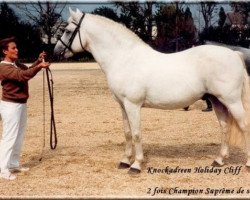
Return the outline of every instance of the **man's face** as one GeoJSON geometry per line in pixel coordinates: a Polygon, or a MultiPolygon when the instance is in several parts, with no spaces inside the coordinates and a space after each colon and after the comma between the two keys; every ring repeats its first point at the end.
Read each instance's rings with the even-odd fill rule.
{"type": "Polygon", "coordinates": [[[8,48],[5,50],[3,50],[4,55],[5,53],[5,58],[6,58],[12,61],[16,61],[18,58],[18,50],[15,42],[11,42],[8,44],[8,48]]]}

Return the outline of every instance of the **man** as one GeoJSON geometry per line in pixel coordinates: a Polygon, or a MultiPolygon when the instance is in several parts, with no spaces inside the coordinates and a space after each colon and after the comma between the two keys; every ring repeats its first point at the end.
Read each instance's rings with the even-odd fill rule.
{"type": "Polygon", "coordinates": [[[204,97],[203,96],[202,100],[206,101],[207,108],[202,110],[202,112],[209,112],[213,110],[212,104],[208,98],[204,97]]]}
{"type": "Polygon", "coordinates": [[[2,97],[0,105],[0,110],[3,123],[3,130],[2,137],[0,143],[0,177],[8,180],[12,180],[16,179],[16,175],[12,173],[15,172],[27,171],[30,169],[21,166],[19,162],[20,162],[20,157],[23,140],[26,126],[27,118],[27,108],[26,103],[29,97],[28,85],[28,81],[32,78],[43,68],[48,68],[51,63],[43,62],[43,60],[47,54],[43,51],[35,62],[30,68],[18,62],[18,49],[16,44],[16,40],[13,36],[9,38],[6,38],[0,41],[0,52],[2,55],[3,59],[0,64],[0,77],[2,88],[2,97]]]}

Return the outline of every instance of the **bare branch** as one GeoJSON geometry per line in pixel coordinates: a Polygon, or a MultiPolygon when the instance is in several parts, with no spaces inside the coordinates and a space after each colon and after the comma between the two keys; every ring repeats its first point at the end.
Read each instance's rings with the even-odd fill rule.
{"type": "Polygon", "coordinates": [[[40,27],[41,31],[41,34],[44,40],[46,37],[46,40],[49,46],[51,46],[53,37],[57,37],[54,35],[57,34],[57,30],[60,29],[61,26],[63,22],[62,17],[61,15],[66,5],[66,3],[62,4],[57,2],[53,3],[49,1],[44,2],[40,1],[36,2],[38,3],[25,4],[17,5],[18,9],[24,12],[28,19],[36,25],[40,27]]]}

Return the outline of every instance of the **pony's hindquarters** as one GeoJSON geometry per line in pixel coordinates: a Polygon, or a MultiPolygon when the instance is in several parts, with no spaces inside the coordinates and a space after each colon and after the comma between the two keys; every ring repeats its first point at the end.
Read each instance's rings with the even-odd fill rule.
{"type": "Polygon", "coordinates": [[[247,72],[245,69],[244,78],[242,97],[243,105],[246,112],[245,118],[246,130],[244,133],[245,142],[247,154],[247,161],[246,166],[249,167],[250,167],[250,94],[249,77],[247,72]]]}
{"type": "MultiPolygon", "coordinates": [[[[242,97],[241,95],[243,105],[245,112],[245,114],[243,123],[243,127],[244,128],[240,127],[244,137],[246,149],[247,157],[247,161],[246,166],[249,167],[250,167],[250,90],[249,81],[249,77],[245,68],[244,73],[244,79],[242,91],[242,97]]],[[[236,141],[233,136],[235,136],[236,135],[232,133],[232,137],[233,141],[236,141]]]]}
{"type": "Polygon", "coordinates": [[[250,129],[250,95],[249,78],[246,70],[244,70],[244,78],[243,82],[241,99],[243,107],[245,112],[244,114],[244,118],[241,125],[236,121],[234,117],[230,114],[229,120],[230,128],[230,135],[229,142],[234,145],[239,144],[242,142],[242,134],[238,134],[243,132],[245,141],[246,142],[250,139],[249,135],[250,129]],[[244,133],[245,131],[245,135],[244,133]]]}
{"type": "Polygon", "coordinates": [[[243,106],[246,112],[245,121],[246,125],[247,123],[248,128],[250,128],[250,93],[249,78],[248,74],[246,70],[244,70],[244,79],[242,91],[242,98],[243,106]]]}
{"type": "MultiPolygon", "coordinates": [[[[233,145],[240,144],[242,141],[242,136],[244,137],[245,145],[246,145],[247,157],[247,166],[250,167],[250,113],[250,93],[249,78],[246,69],[246,67],[243,71],[243,81],[241,91],[241,97],[239,97],[239,99],[234,102],[230,102],[224,106],[228,107],[227,108],[228,110],[227,119],[226,117],[227,130],[227,134],[228,138],[225,138],[226,143],[228,142],[231,144],[235,144],[233,145]]],[[[240,53],[240,55],[242,60],[242,63],[245,67],[245,64],[241,55],[240,53]]],[[[220,158],[222,159],[225,154],[224,152],[224,155],[220,158]]],[[[221,149],[222,153],[223,149],[221,149]]]]}
{"type": "MultiPolygon", "coordinates": [[[[242,102],[245,112],[244,123],[246,126],[247,131],[249,130],[250,126],[250,94],[249,77],[246,69],[246,65],[244,59],[244,54],[242,52],[236,51],[236,53],[240,56],[242,63],[244,66],[243,82],[241,98],[242,102]]],[[[232,134],[232,142],[236,142],[237,144],[237,139],[233,139],[235,138],[233,136],[236,134],[232,134]]]]}

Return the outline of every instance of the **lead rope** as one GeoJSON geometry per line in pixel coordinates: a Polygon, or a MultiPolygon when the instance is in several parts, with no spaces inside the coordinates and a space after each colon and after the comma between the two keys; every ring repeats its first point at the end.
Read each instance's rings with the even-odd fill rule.
{"type": "Polygon", "coordinates": [[[43,142],[42,146],[42,150],[40,156],[39,161],[41,161],[43,157],[43,153],[45,148],[45,71],[46,70],[42,69],[43,73],[43,131],[42,144],[43,142]]]}
{"type": "MultiPolygon", "coordinates": [[[[55,123],[54,112],[54,101],[53,82],[53,78],[52,73],[50,69],[46,69],[46,74],[48,86],[49,95],[50,99],[51,112],[50,131],[50,147],[52,150],[56,149],[57,145],[57,136],[55,123]]],[[[43,68],[43,139],[43,143],[42,150],[39,161],[41,161],[43,156],[43,154],[45,147],[45,71],[43,68]]]]}
{"type": "Polygon", "coordinates": [[[49,95],[50,99],[51,112],[50,129],[50,146],[52,150],[56,149],[57,145],[57,135],[55,122],[54,113],[54,99],[53,82],[53,78],[51,70],[49,68],[47,69],[46,70],[46,74],[48,86],[49,95]]]}

